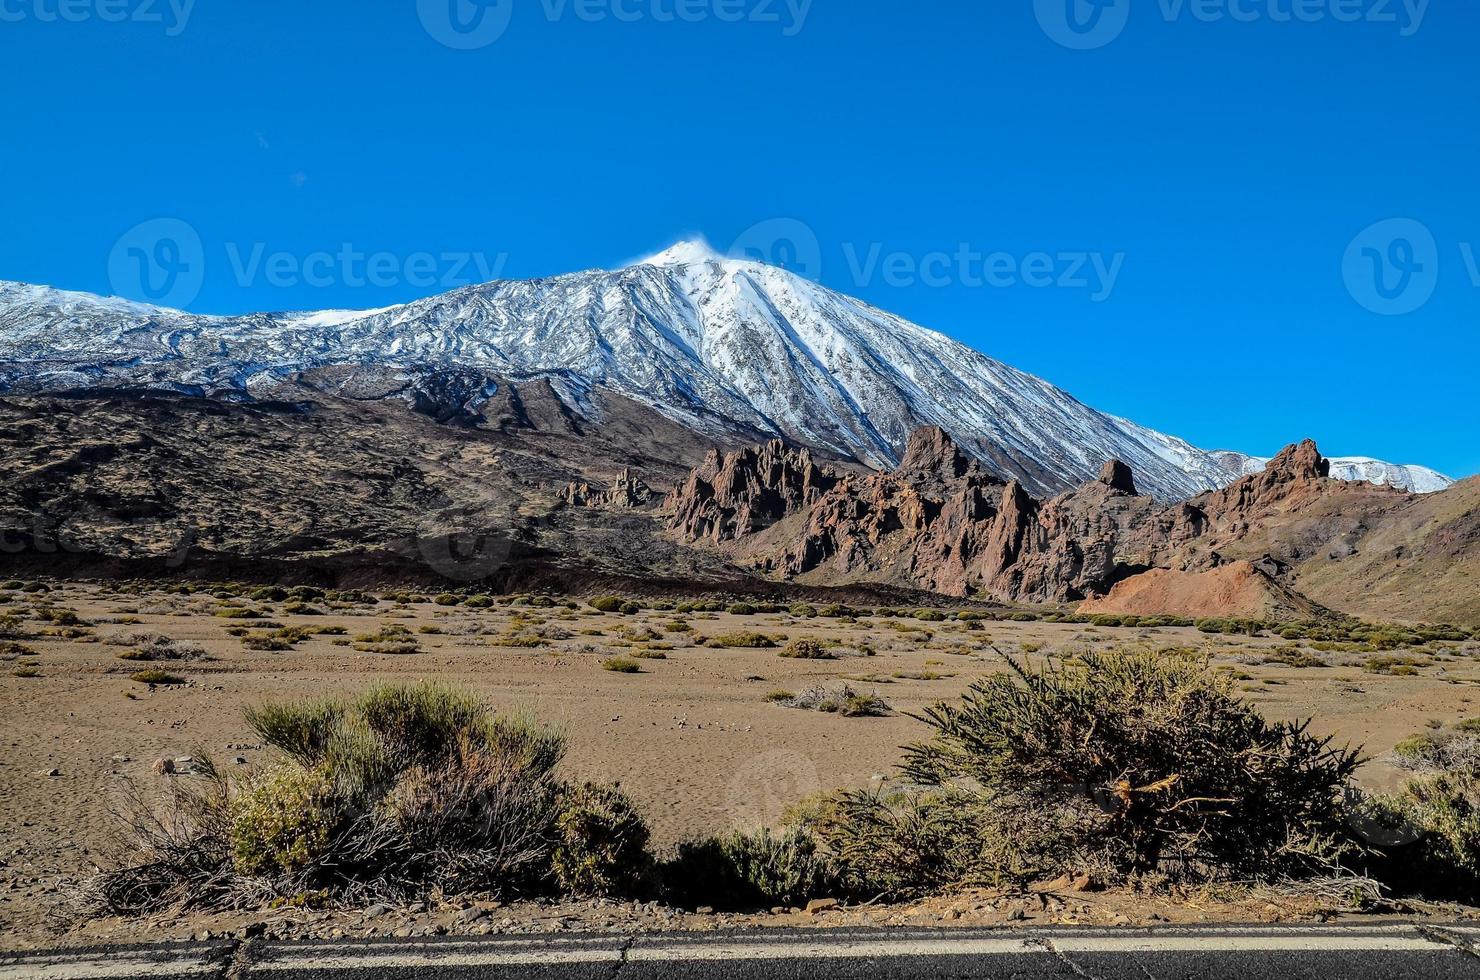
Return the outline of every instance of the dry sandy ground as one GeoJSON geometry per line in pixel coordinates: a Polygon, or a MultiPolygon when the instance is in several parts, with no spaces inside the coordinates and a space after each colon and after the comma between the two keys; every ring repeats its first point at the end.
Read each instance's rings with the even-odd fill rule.
{"type": "MultiPolygon", "coordinates": [[[[1042,658],[1123,642],[1205,649],[1219,667],[1236,672],[1251,699],[1272,717],[1314,717],[1315,729],[1364,746],[1374,758],[1363,779],[1385,787],[1397,777],[1381,760],[1396,742],[1426,725],[1480,715],[1480,646],[1472,644],[1416,654],[1417,676],[1392,676],[1364,671],[1365,654],[1320,653],[1331,667],[1293,667],[1262,662],[1279,640],[1205,636],[1192,629],[1109,629],[1064,624],[989,622],[972,631],[965,623],[875,619],[858,621],[650,611],[634,616],[602,615],[590,609],[446,608],[429,603],[341,606],[315,602],[325,616],[285,616],[282,603],[244,602],[277,624],[345,628],[346,636],[316,636],[285,652],[250,651],[231,632],[257,623],[217,617],[224,601],[210,597],[121,593],[95,585],[67,585],[41,597],[16,594],[0,611],[25,611],[39,600],[77,613],[84,624],[73,638],[34,636],[21,641],[34,650],[0,665],[0,922],[1,946],[59,942],[53,908],[65,882],[105,860],[126,780],[154,790],[171,777],[154,774],[156,760],[208,754],[231,770],[269,759],[242,720],[241,708],[259,701],[354,693],[381,679],[434,678],[472,686],[501,708],[530,712],[567,730],[571,747],[565,768],[571,777],[617,782],[642,806],[661,848],[689,836],[776,823],[787,806],[814,792],[887,778],[903,744],[923,736],[925,727],[904,713],[958,694],[973,681],[1003,668],[993,649],[1042,658]],[[836,684],[848,683],[883,697],[895,711],[887,718],[848,718],[772,705],[767,693],[836,684]],[[709,648],[697,640],[738,631],[838,641],[851,650],[870,647],[876,655],[810,662],[782,659],[775,649],[709,648]],[[180,664],[140,664],[119,659],[138,644],[116,642],[142,632],[201,646],[211,659],[180,664]],[[624,630],[660,632],[666,660],[643,660],[641,674],[604,671],[602,661],[634,650],[624,630]],[[422,652],[396,656],[356,651],[343,643],[392,625],[409,627],[422,652]],[[185,685],[149,687],[129,675],[152,665],[180,674],[185,685]],[[501,646],[504,636],[552,635],[535,648],[501,646]],[[687,621],[694,633],[676,631],[674,620],[687,621]]],[[[628,909],[620,920],[665,922],[671,913],[628,909]]],[[[570,916],[556,910],[536,916],[559,923],[570,916]]],[[[1011,902],[991,914],[1014,915],[1011,902]]]]}

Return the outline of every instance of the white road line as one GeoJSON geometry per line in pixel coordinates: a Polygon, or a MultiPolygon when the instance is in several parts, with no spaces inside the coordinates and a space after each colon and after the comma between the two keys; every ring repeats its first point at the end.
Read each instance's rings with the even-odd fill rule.
{"type": "Polygon", "coordinates": [[[1285,951],[1324,952],[1373,951],[1433,952],[1451,950],[1455,947],[1417,936],[1320,936],[1314,935],[1292,936],[1233,936],[1212,935],[1206,936],[1084,937],[1046,938],[1056,950],[1066,953],[1099,953],[1122,954],[1159,952],[1281,952],[1285,951]]]}
{"type": "MultiPolygon", "coordinates": [[[[867,937],[861,934],[733,937],[599,937],[546,941],[519,939],[396,944],[271,944],[259,948],[260,959],[248,968],[248,974],[381,969],[520,967],[621,963],[623,944],[631,941],[625,959],[641,963],[964,957],[1047,954],[1050,949],[1062,954],[1226,953],[1287,952],[1324,953],[1369,952],[1431,953],[1453,951],[1455,947],[1423,935],[1409,926],[1359,929],[1225,930],[1175,934],[1096,934],[1052,932],[954,938],[926,935],[867,937]]],[[[216,972],[220,965],[205,959],[208,954],[184,950],[48,956],[0,960],[0,980],[120,980],[169,974],[194,975],[216,972]]]]}
{"type": "Polygon", "coordinates": [[[124,954],[77,957],[47,957],[17,962],[0,963],[0,980],[114,980],[118,978],[208,974],[219,972],[222,965],[207,961],[194,954],[187,954],[178,958],[169,953],[161,953],[147,959],[124,954]]]}
{"type": "Polygon", "coordinates": [[[250,965],[248,974],[300,971],[383,969],[456,968],[511,966],[569,965],[603,963],[618,964],[621,960],[620,948],[613,947],[608,949],[572,950],[543,950],[532,948],[517,952],[458,952],[443,954],[427,949],[412,953],[393,951],[377,954],[361,954],[313,955],[313,949],[302,950],[302,954],[250,965]]]}
{"type": "Polygon", "coordinates": [[[740,960],[900,958],[927,956],[982,956],[1041,952],[1042,948],[1022,939],[991,939],[900,941],[881,940],[833,943],[818,941],[700,944],[680,946],[634,947],[628,954],[628,961],[635,962],[729,961],[740,960]]]}

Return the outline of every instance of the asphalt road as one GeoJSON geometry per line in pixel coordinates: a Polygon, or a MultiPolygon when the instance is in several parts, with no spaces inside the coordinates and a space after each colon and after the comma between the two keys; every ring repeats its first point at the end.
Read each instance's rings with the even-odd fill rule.
{"type": "Polygon", "coordinates": [[[1393,924],[1380,926],[1100,930],[941,931],[868,929],[648,935],[633,937],[587,936],[286,943],[255,941],[0,955],[0,980],[135,980],[141,978],[316,980],[513,980],[913,980],[917,978],[1053,978],[1115,980],[1445,980],[1480,977],[1480,927],[1393,924]]]}

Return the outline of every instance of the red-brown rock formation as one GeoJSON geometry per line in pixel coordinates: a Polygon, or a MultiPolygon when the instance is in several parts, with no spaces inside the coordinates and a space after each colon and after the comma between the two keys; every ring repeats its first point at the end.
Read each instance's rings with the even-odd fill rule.
{"type": "MultiPolygon", "coordinates": [[[[1133,472],[1120,461],[1108,461],[1097,480],[1046,501],[1035,500],[1016,482],[1004,484],[972,461],[938,428],[925,428],[912,434],[900,467],[892,473],[838,474],[817,467],[808,455],[777,443],[720,457],[716,452],[669,498],[670,527],[686,540],[710,540],[761,571],[808,582],[883,581],[961,596],[979,594],[1012,601],[1075,601],[1106,594],[1118,583],[1155,568],[1196,575],[1227,564],[1220,547],[1249,545],[1250,530],[1274,521],[1289,525],[1301,508],[1328,498],[1365,498],[1374,489],[1328,480],[1329,466],[1311,441],[1287,449],[1264,470],[1223,490],[1168,507],[1137,493],[1133,472]]],[[[1269,570],[1287,569],[1288,556],[1267,548],[1269,570]]]]}

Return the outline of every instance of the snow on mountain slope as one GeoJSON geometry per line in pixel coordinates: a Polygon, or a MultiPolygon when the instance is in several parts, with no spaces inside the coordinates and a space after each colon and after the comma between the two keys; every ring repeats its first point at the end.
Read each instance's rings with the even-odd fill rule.
{"type": "MultiPolygon", "coordinates": [[[[621,393],[699,431],[719,433],[739,426],[858,458],[880,468],[897,462],[909,432],[923,424],[938,424],[1003,475],[1020,478],[1035,494],[1053,493],[1093,478],[1106,459],[1117,458],[1132,466],[1143,489],[1165,499],[1188,497],[1235,480],[1250,457],[1205,452],[1181,440],[1091,409],[1063,391],[943,336],[773,266],[719,257],[701,243],[683,243],[627,268],[479,285],[384,310],[212,317],[31,286],[0,283],[0,390],[33,391],[107,386],[164,388],[192,393],[242,395],[264,381],[320,367],[362,365],[422,372],[461,369],[507,378],[552,377],[580,411],[593,411],[583,394],[600,387],[621,393]]],[[[1402,482],[1401,469],[1375,464],[1351,474],[1402,482]]],[[[1444,478],[1426,471],[1412,483],[1428,488],[1444,478]]]]}
{"type": "MultiPolygon", "coordinates": [[[[1329,459],[1332,477],[1350,482],[1368,482],[1378,485],[1388,485],[1416,493],[1423,494],[1441,491],[1454,484],[1454,480],[1429,468],[1415,465],[1398,465],[1363,457],[1333,457],[1329,459]]],[[[1269,458],[1253,457],[1237,452],[1217,451],[1211,454],[1231,473],[1230,479],[1261,472],[1270,462],[1269,458]]]]}

